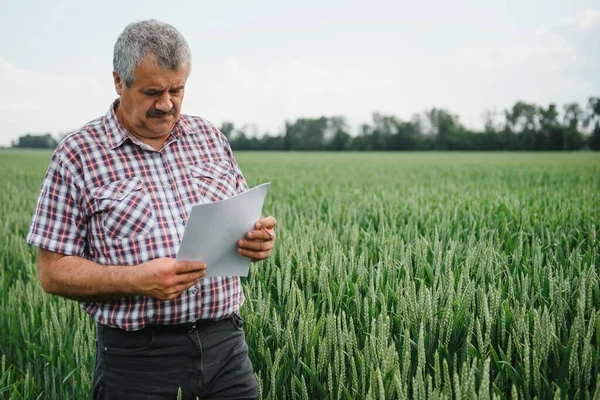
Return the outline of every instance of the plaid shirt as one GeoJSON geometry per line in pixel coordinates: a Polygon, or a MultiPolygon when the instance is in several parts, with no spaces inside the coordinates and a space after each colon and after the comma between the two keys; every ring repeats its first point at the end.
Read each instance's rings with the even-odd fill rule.
{"type": "MultiPolygon", "coordinates": [[[[115,111],[120,101],[116,100],[105,116],[92,121],[63,140],[54,152],[42,186],[34,216],[27,238],[29,243],[57,253],[79,256],[103,265],[137,265],[159,257],[175,257],[182,238],[187,218],[193,204],[218,201],[247,190],[247,185],[224,135],[203,118],[181,115],[161,150],[157,151],[130,134],[117,120],[115,111]]],[[[201,278],[197,283],[174,300],[162,301],[142,296],[123,298],[113,301],[80,303],[86,312],[102,324],[121,327],[126,330],[139,330],[149,323],[172,324],[189,322],[199,319],[219,319],[238,311],[244,299],[239,277],[201,278]]]]}

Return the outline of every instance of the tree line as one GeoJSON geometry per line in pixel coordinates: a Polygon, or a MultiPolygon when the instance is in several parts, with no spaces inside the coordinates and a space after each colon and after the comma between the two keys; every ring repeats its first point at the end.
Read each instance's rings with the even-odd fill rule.
{"type": "MultiPolygon", "coordinates": [[[[286,121],[284,132],[277,135],[250,133],[251,127],[245,126],[238,128],[231,122],[224,122],[220,128],[230,141],[233,150],[308,151],[425,151],[429,150],[496,151],[549,151],[600,150],[600,97],[591,97],[583,108],[577,103],[570,103],[562,106],[562,114],[556,104],[550,104],[546,107],[521,101],[516,102],[512,107],[500,113],[486,111],[484,129],[478,131],[469,129],[460,123],[458,116],[444,109],[434,108],[415,115],[407,121],[396,116],[377,113],[373,114],[371,123],[363,123],[358,128],[358,132],[352,132],[344,116],[309,118],[299,118],[294,121],[286,121]]],[[[13,143],[13,147],[54,148],[58,143],[50,134],[38,135],[26,134],[13,143]]]]}
{"type": "Polygon", "coordinates": [[[57,140],[50,133],[38,134],[34,134],[28,133],[18,138],[16,141],[12,141],[11,147],[20,148],[41,148],[39,149],[55,148],[58,144],[57,140]]]}
{"type": "Polygon", "coordinates": [[[591,97],[584,108],[576,103],[564,104],[561,114],[555,103],[545,107],[520,101],[501,113],[486,112],[484,129],[479,131],[471,130],[460,123],[458,116],[444,109],[434,108],[421,114],[417,114],[407,121],[396,116],[377,113],[373,114],[371,123],[360,124],[357,134],[352,135],[345,118],[341,116],[310,118],[299,118],[292,122],[287,121],[282,135],[248,135],[248,126],[237,129],[232,122],[224,122],[220,129],[228,138],[234,150],[321,151],[365,151],[456,150],[471,151],[486,150],[533,151],[582,150],[587,149],[600,150],[600,98],[591,97]]]}

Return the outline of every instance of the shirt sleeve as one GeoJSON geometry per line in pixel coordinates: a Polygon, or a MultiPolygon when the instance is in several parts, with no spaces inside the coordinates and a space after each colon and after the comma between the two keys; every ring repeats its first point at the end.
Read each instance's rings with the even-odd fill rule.
{"type": "Polygon", "coordinates": [[[50,165],[46,173],[28,234],[26,238],[28,243],[60,254],[84,256],[86,251],[86,225],[82,203],[82,191],[75,185],[76,180],[65,165],[59,153],[54,153],[50,165]]]}

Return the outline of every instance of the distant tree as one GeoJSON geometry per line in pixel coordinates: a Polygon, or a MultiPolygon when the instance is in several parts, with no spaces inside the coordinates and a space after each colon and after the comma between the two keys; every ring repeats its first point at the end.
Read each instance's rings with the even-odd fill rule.
{"type": "Polygon", "coordinates": [[[564,135],[564,128],[558,120],[558,112],[555,104],[550,104],[548,108],[538,107],[539,129],[534,136],[534,148],[537,150],[563,150],[565,144],[564,135]]]}
{"type": "Polygon", "coordinates": [[[327,129],[328,119],[327,117],[313,118],[300,118],[292,123],[286,122],[286,137],[284,142],[287,150],[323,150],[325,147],[325,133],[327,129]]]}
{"type": "Polygon", "coordinates": [[[588,140],[589,147],[594,150],[600,150],[600,98],[596,97],[589,98],[584,121],[584,127],[591,127],[592,130],[591,135],[588,140]]]}
{"type": "Polygon", "coordinates": [[[371,151],[376,150],[373,148],[372,133],[373,128],[368,124],[365,123],[360,125],[358,134],[352,141],[350,145],[350,149],[356,151],[371,151]]]}
{"type": "Polygon", "coordinates": [[[325,132],[326,149],[334,151],[343,151],[348,149],[352,138],[348,131],[348,126],[346,120],[343,116],[334,116],[329,118],[328,117],[327,126],[325,132]]]}
{"type": "Polygon", "coordinates": [[[460,125],[458,116],[452,114],[446,110],[437,108],[433,108],[425,113],[431,134],[435,137],[435,148],[438,150],[458,150],[462,148],[465,143],[460,143],[460,139],[457,133],[462,130],[463,132],[465,128],[460,125]]]}
{"type": "Polygon", "coordinates": [[[372,115],[373,125],[370,138],[372,150],[390,150],[391,138],[396,132],[396,117],[392,115],[383,115],[379,113],[375,113],[372,115]]]}
{"type": "Polygon", "coordinates": [[[334,116],[327,118],[326,116],[327,122],[324,137],[326,142],[330,142],[338,131],[342,131],[348,133],[348,125],[345,117],[341,116],[334,116]]]}
{"type": "Polygon", "coordinates": [[[563,121],[564,137],[563,148],[560,150],[579,150],[584,146],[585,140],[580,130],[584,117],[584,112],[577,103],[569,103],[564,106],[563,121]]]}
{"type": "Polygon", "coordinates": [[[221,126],[219,130],[229,139],[232,139],[235,130],[235,126],[232,122],[224,121],[221,126]]]}
{"type": "Polygon", "coordinates": [[[511,150],[536,150],[535,145],[538,140],[536,137],[538,133],[538,108],[535,104],[531,104],[520,101],[513,105],[512,109],[505,111],[506,123],[506,136],[511,142],[511,150]]]}
{"type": "Polygon", "coordinates": [[[283,150],[284,140],[285,139],[281,136],[272,136],[268,134],[266,134],[261,140],[261,150],[279,151],[283,150]]]}
{"type": "Polygon", "coordinates": [[[419,126],[411,122],[406,122],[395,120],[395,125],[396,127],[395,132],[388,142],[390,142],[390,146],[389,150],[400,150],[404,151],[409,150],[415,150],[418,146],[420,135],[419,126]]]}
{"type": "Polygon", "coordinates": [[[29,134],[19,137],[17,143],[13,142],[13,147],[22,148],[47,148],[52,149],[56,147],[58,143],[54,137],[49,133],[38,135],[29,134]]]}
{"type": "Polygon", "coordinates": [[[283,147],[285,151],[291,151],[293,148],[294,137],[293,139],[294,132],[292,129],[292,125],[289,121],[285,121],[285,130],[283,147]]]}
{"type": "Polygon", "coordinates": [[[335,132],[335,133],[329,144],[329,149],[335,151],[341,151],[348,150],[351,145],[351,138],[350,134],[343,130],[339,130],[335,132]]]}
{"type": "Polygon", "coordinates": [[[484,131],[476,134],[476,150],[504,150],[509,146],[505,141],[505,135],[503,134],[504,122],[500,119],[504,116],[494,109],[490,111],[489,109],[484,111],[482,115],[484,124],[484,131]]]}
{"type": "Polygon", "coordinates": [[[503,127],[502,119],[502,114],[495,109],[489,110],[491,109],[485,109],[482,114],[484,125],[484,132],[492,132],[496,133],[502,131],[503,127]]]}

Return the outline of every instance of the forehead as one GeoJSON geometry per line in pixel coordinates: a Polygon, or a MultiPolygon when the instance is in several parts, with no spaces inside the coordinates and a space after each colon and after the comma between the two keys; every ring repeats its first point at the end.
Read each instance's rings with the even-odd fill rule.
{"type": "Polygon", "coordinates": [[[133,86],[144,87],[154,86],[159,87],[167,87],[180,86],[186,83],[189,72],[189,66],[174,70],[167,68],[161,68],[156,65],[153,58],[146,57],[143,62],[134,69],[134,77],[133,86]]]}

